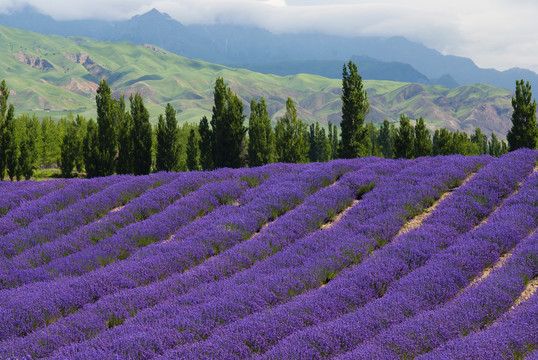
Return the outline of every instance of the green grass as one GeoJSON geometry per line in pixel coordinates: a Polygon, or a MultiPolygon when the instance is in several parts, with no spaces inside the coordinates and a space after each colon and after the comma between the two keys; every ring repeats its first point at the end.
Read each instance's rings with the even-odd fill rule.
{"type": "MultiPolygon", "coordinates": [[[[341,81],[314,75],[301,74],[293,76],[266,75],[242,69],[236,69],[182,57],[167,52],[161,53],[125,42],[113,43],[77,37],[48,36],[0,26],[0,79],[5,79],[12,92],[9,100],[14,103],[17,113],[35,113],[38,117],[49,116],[60,118],[69,112],[95,118],[95,88],[101,77],[89,73],[84,66],[72,62],[67,56],[85,53],[104,70],[104,74],[115,95],[141,92],[151,115],[151,120],[154,124],[168,102],[176,109],[179,123],[198,122],[202,116],[211,114],[214,82],[217,76],[222,76],[226,82],[243,100],[246,115],[251,98],[266,98],[271,118],[276,119],[284,114],[286,98],[291,97],[295,102],[299,116],[307,122],[320,121],[323,125],[330,121],[339,123],[341,106],[340,95],[341,81]],[[29,56],[37,56],[51,63],[55,69],[37,70],[17,60],[20,51],[29,56]]],[[[364,84],[372,108],[367,119],[380,124],[387,117],[391,122],[398,121],[400,114],[404,113],[413,119],[422,116],[431,129],[446,126],[452,130],[460,129],[467,124],[478,124],[487,135],[493,131],[503,138],[510,124],[509,115],[511,93],[506,90],[483,84],[464,86],[455,89],[387,81],[375,81],[365,80],[364,84]],[[484,104],[494,105],[501,115],[497,118],[489,119],[490,113],[480,113],[475,110],[484,104]]]]}
{"type": "Polygon", "coordinates": [[[39,181],[46,180],[54,178],[59,178],[61,173],[60,169],[58,168],[41,168],[34,171],[34,174],[31,180],[39,181]]]}

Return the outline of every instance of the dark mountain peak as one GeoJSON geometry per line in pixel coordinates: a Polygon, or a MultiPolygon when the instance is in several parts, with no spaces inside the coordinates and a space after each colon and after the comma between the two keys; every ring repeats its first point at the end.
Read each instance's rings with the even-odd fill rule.
{"type": "Polygon", "coordinates": [[[158,10],[154,7],[153,9],[143,14],[134,16],[131,20],[161,21],[166,20],[173,20],[167,13],[163,13],[158,10]]]}
{"type": "Polygon", "coordinates": [[[449,74],[445,74],[440,77],[439,78],[434,80],[434,85],[439,85],[450,88],[455,88],[460,86],[460,84],[449,74]]]}
{"type": "Polygon", "coordinates": [[[30,27],[30,30],[34,30],[36,27],[39,31],[41,27],[52,26],[54,25],[55,21],[52,17],[43,14],[38,11],[35,7],[28,5],[25,6],[7,14],[0,14],[0,20],[4,26],[20,27],[21,28],[30,27]],[[33,25],[34,29],[31,28],[33,25]]]}

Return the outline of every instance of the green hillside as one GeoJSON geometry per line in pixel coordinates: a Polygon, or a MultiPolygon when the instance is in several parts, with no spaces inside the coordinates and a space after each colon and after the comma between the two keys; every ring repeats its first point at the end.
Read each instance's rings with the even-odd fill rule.
{"type": "MultiPolygon", "coordinates": [[[[263,96],[267,101],[270,114],[275,119],[284,114],[286,98],[291,97],[296,103],[299,116],[306,121],[340,122],[340,93],[341,81],[312,75],[303,74],[283,77],[221,66],[168,53],[154,46],[137,46],[126,42],[120,43],[102,42],[86,38],[50,36],[0,26],[0,79],[5,79],[12,92],[10,99],[14,104],[18,113],[33,112],[40,116],[60,117],[71,111],[95,118],[94,96],[99,80],[104,76],[116,95],[140,92],[143,96],[154,121],[169,101],[178,112],[177,117],[180,122],[196,122],[204,115],[210,115],[213,101],[213,88],[216,77],[221,76],[244,101],[247,114],[251,98],[263,96]]],[[[511,91],[483,84],[464,86],[453,89],[443,87],[385,81],[364,81],[371,107],[369,118],[378,124],[386,118],[396,122],[402,112],[412,118],[423,116],[432,129],[445,126],[451,130],[471,131],[479,125],[487,134],[493,131],[503,138],[509,127],[511,111],[511,91]]]]}

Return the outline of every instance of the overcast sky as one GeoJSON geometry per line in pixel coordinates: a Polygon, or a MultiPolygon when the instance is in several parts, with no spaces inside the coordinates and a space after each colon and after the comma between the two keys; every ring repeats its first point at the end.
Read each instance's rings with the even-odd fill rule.
{"type": "Polygon", "coordinates": [[[332,34],[400,36],[420,42],[445,54],[464,56],[473,59],[478,66],[503,70],[514,67],[524,67],[538,72],[538,0],[325,0],[85,0],[0,0],[0,11],[8,12],[29,4],[56,19],[126,19],[156,8],[185,24],[218,23],[256,25],[274,32],[291,32],[314,31],[332,34]]]}

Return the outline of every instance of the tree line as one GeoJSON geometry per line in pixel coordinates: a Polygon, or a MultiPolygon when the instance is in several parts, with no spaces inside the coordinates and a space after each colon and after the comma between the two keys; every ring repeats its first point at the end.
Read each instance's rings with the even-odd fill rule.
{"type": "Polygon", "coordinates": [[[34,115],[23,114],[15,118],[13,104],[8,105],[9,91],[4,80],[0,84],[0,178],[14,180],[30,179],[38,168],[58,167],[65,178],[84,173],[89,177],[116,174],[145,174],[155,170],[181,171],[187,169],[184,153],[181,153],[179,144],[187,142],[188,133],[196,126],[188,124],[179,127],[175,119],[175,111],[170,105],[166,109],[166,119],[160,115],[158,124],[154,127],[150,126],[148,113],[140,94],[129,97],[129,109],[123,96],[118,99],[111,98],[110,89],[104,79],[100,84],[96,97],[97,109],[97,122],[79,115],[75,116],[71,114],[56,121],[49,117],[39,119],[34,115]]]}
{"type": "Polygon", "coordinates": [[[401,115],[398,126],[385,120],[379,128],[372,122],[365,121],[369,108],[369,102],[356,66],[352,61],[343,66],[342,93],[342,119],[340,125],[340,134],[337,126],[329,122],[327,131],[317,122],[308,126],[298,117],[294,102],[291,98],[287,98],[285,115],[277,119],[274,128],[271,123],[264,98],[252,99],[248,126],[244,126],[246,121],[241,100],[226,85],[222,77],[216,80],[214,96],[215,100],[211,120],[202,117],[198,127],[199,139],[197,148],[194,142],[190,143],[189,170],[201,169],[208,170],[221,167],[259,166],[276,161],[297,163],[306,162],[320,162],[340,158],[352,158],[364,156],[376,156],[390,158],[412,158],[421,156],[458,154],[467,155],[489,154],[495,156],[500,156],[508,151],[507,143],[498,139],[492,132],[490,139],[477,127],[472,135],[459,131],[453,132],[443,128],[432,133],[427,129],[423,118],[414,120],[415,126],[406,115],[401,115]]]}
{"type": "Polygon", "coordinates": [[[149,121],[149,113],[140,94],[130,95],[128,107],[123,95],[118,99],[111,97],[111,90],[105,79],[101,80],[96,95],[97,120],[70,115],[56,122],[50,118],[38,119],[25,114],[15,118],[13,105],[8,103],[9,91],[4,80],[0,85],[0,179],[29,179],[39,166],[59,166],[62,176],[69,177],[77,173],[84,173],[89,177],[117,174],[147,174],[153,171],[208,170],[224,167],[234,168],[259,166],[274,162],[323,162],[338,158],[352,158],[366,156],[376,156],[388,158],[413,158],[422,156],[459,154],[466,155],[488,154],[498,156],[521,147],[537,148],[538,130],[536,126],[536,102],[531,102],[532,94],[530,84],[522,80],[516,82],[516,92],[513,101],[512,127],[507,136],[508,143],[501,141],[492,133],[489,138],[478,128],[471,134],[442,128],[431,132],[426,126],[423,118],[411,119],[402,113],[398,123],[392,125],[386,118],[379,128],[372,122],[365,122],[370,106],[356,65],[351,61],[343,66],[342,79],[342,118],[339,127],[329,121],[327,129],[317,122],[309,125],[300,119],[292,98],[287,99],[284,113],[273,126],[264,98],[252,99],[248,120],[244,114],[243,102],[219,76],[215,81],[213,106],[211,118],[203,117],[197,125],[186,124],[178,127],[175,109],[168,103],[163,114],[159,115],[157,126],[152,126],[149,121]]]}

